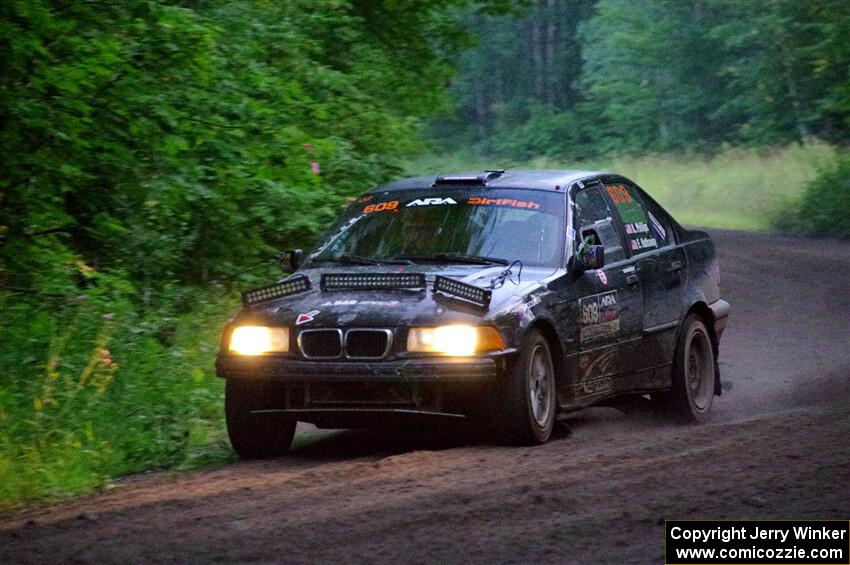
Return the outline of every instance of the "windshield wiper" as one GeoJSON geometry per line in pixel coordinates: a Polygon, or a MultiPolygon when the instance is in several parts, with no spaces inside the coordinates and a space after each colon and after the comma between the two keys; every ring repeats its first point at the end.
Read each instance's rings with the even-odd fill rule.
{"type": "Polygon", "coordinates": [[[467,263],[483,265],[494,264],[509,265],[510,261],[500,258],[452,253],[434,253],[432,254],[404,254],[394,257],[394,259],[400,259],[409,260],[414,262],[423,261],[454,263],[467,263]]]}
{"type": "Polygon", "coordinates": [[[386,260],[380,259],[376,259],[349,254],[344,254],[334,257],[320,257],[311,259],[311,261],[322,262],[336,262],[348,265],[368,265],[391,264],[410,264],[410,261],[404,259],[396,258],[386,260]]]}

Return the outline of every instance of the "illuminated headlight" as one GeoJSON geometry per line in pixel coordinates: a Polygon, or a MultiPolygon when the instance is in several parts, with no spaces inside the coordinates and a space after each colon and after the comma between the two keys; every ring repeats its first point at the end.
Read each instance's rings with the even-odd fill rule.
{"type": "Polygon", "coordinates": [[[504,349],[505,343],[498,331],[491,327],[478,327],[466,325],[449,325],[444,326],[425,328],[411,328],[408,333],[407,348],[408,352],[429,352],[440,353],[452,356],[467,356],[480,352],[504,349]]]}
{"type": "Polygon", "coordinates": [[[289,348],[289,328],[281,327],[249,326],[239,326],[234,329],[231,335],[228,351],[243,355],[258,355],[275,352],[287,352],[289,348]]]}

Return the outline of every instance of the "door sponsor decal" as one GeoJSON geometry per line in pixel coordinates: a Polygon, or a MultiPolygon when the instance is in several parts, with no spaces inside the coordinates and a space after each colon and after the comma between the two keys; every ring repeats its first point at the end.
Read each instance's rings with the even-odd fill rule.
{"type": "Polygon", "coordinates": [[[306,313],[301,313],[297,316],[295,324],[300,325],[313,321],[314,319],[320,312],[319,310],[312,310],[306,313]]]}
{"type": "Polygon", "coordinates": [[[579,302],[579,309],[582,343],[596,339],[614,335],[620,331],[619,308],[617,298],[617,290],[582,298],[579,302]]]}
{"type": "Polygon", "coordinates": [[[584,354],[579,358],[579,377],[578,381],[575,385],[579,394],[588,395],[608,392],[613,389],[613,382],[611,376],[614,372],[615,349],[609,348],[600,353],[584,354]]]}

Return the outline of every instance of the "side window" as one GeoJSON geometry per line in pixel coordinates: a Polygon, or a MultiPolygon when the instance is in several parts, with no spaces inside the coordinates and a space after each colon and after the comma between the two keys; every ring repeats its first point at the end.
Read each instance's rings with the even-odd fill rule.
{"type": "Polygon", "coordinates": [[[577,230],[577,238],[579,242],[585,241],[591,244],[603,245],[605,249],[605,263],[612,263],[625,259],[622,237],[614,220],[613,214],[599,187],[591,187],[578,192],[575,199],[576,211],[575,223],[577,230]]]}
{"type": "Polygon", "coordinates": [[[650,219],[637,191],[634,187],[624,184],[611,184],[604,186],[623,224],[626,236],[626,243],[633,255],[657,249],[666,245],[666,238],[670,236],[669,228],[662,227],[667,236],[659,243],[657,228],[650,228],[650,219]]]}
{"type": "Polygon", "coordinates": [[[675,238],[671,220],[669,215],[657,204],[649,198],[644,197],[643,201],[646,207],[649,221],[650,230],[654,235],[660,248],[675,244],[675,238]]]}

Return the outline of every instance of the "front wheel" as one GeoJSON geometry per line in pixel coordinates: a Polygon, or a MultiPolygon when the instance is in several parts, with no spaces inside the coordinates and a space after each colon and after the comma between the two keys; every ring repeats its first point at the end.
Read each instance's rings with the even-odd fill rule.
{"type": "Polygon", "coordinates": [[[551,354],[547,340],[538,330],[532,330],[528,336],[519,358],[507,375],[496,396],[496,402],[492,409],[491,417],[500,439],[512,443],[527,445],[544,444],[550,437],[554,424],[556,412],[556,390],[555,377],[551,354]]]}
{"type": "Polygon", "coordinates": [[[659,408],[664,413],[682,421],[701,422],[707,419],[713,402],[715,389],[715,358],[711,337],[705,324],[699,316],[692,314],[686,318],[678,335],[675,356],[672,368],[672,387],[670,391],[658,395],[659,408]]]}
{"type": "Polygon", "coordinates": [[[261,381],[239,381],[227,379],[225,391],[225,412],[228,435],[232,446],[237,455],[243,459],[257,459],[282,456],[288,451],[293,439],[296,425],[294,420],[275,414],[257,414],[251,411],[266,408],[274,408],[278,403],[279,390],[273,384],[261,381]]]}

